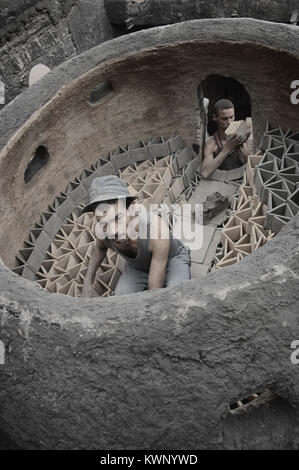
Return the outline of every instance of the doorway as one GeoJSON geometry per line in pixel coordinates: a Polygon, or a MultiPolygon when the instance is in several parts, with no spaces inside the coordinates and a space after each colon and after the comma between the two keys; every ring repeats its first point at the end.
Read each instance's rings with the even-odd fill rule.
{"type": "Polygon", "coordinates": [[[197,91],[200,113],[200,134],[201,150],[203,150],[204,143],[207,138],[216,132],[217,128],[216,124],[212,118],[214,104],[220,99],[227,99],[233,102],[235,107],[235,120],[241,120],[251,117],[251,100],[249,95],[244,86],[238,81],[230,77],[213,74],[205,78],[200,84],[197,91]]]}

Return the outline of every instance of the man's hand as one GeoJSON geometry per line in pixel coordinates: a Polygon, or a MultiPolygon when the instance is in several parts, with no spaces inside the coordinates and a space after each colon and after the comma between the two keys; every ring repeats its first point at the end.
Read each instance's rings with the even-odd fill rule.
{"type": "Polygon", "coordinates": [[[247,141],[251,134],[251,131],[248,131],[245,136],[243,142],[243,143],[247,142],[247,141]]]}
{"type": "Polygon", "coordinates": [[[233,136],[229,137],[220,153],[214,158],[214,154],[217,150],[217,146],[215,142],[214,138],[210,138],[205,145],[204,150],[204,156],[202,165],[201,170],[201,176],[206,179],[215,171],[235,148],[242,149],[242,146],[247,144],[242,144],[243,139],[238,136],[234,134],[233,136]]]}
{"type": "Polygon", "coordinates": [[[234,135],[230,136],[224,145],[223,149],[227,150],[228,152],[228,154],[233,150],[238,147],[240,147],[244,142],[244,138],[241,136],[236,135],[238,134],[232,134],[234,135]]]}
{"type": "Polygon", "coordinates": [[[95,279],[96,273],[102,263],[107,251],[107,248],[105,244],[102,240],[97,240],[92,252],[84,282],[83,288],[82,292],[81,297],[85,298],[90,297],[99,297],[98,293],[95,290],[92,286],[95,279]]]}

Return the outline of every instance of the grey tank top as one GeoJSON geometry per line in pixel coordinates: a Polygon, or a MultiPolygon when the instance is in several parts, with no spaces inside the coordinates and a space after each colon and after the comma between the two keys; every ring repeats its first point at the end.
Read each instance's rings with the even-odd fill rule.
{"type": "MultiPolygon", "coordinates": [[[[152,253],[149,249],[150,235],[150,214],[142,211],[139,215],[139,233],[146,235],[146,238],[142,238],[142,236],[139,236],[137,242],[137,254],[135,258],[128,257],[118,250],[115,245],[113,239],[106,238],[105,240],[106,246],[114,251],[124,258],[128,264],[132,267],[145,271],[149,271],[152,257],[152,253]]],[[[173,237],[171,230],[170,232],[170,247],[168,255],[168,260],[175,256],[182,255],[190,258],[190,250],[179,240],[173,237]]]]}

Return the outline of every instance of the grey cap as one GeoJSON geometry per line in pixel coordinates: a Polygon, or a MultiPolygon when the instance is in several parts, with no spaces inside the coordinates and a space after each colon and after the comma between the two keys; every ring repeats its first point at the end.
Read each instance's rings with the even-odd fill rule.
{"type": "Polygon", "coordinates": [[[108,175],[106,176],[98,177],[93,180],[89,189],[88,194],[89,198],[89,202],[87,206],[83,209],[82,213],[88,212],[91,210],[91,206],[95,203],[98,202],[98,203],[114,199],[125,198],[136,199],[139,195],[132,196],[129,191],[125,182],[118,177],[114,175],[108,175]]]}

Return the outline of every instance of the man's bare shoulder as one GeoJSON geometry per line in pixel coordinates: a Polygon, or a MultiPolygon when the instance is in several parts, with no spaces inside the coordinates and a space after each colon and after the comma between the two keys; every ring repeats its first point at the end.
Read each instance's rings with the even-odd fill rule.
{"type": "Polygon", "coordinates": [[[213,135],[211,136],[206,140],[205,145],[206,148],[212,148],[216,147],[215,139],[213,135]]]}
{"type": "Polygon", "coordinates": [[[203,155],[204,159],[211,158],[214,153],[217,149],[217,146],[215,142],[214,136],[213,135],[209,137],[205,143],[203,155]]]}

